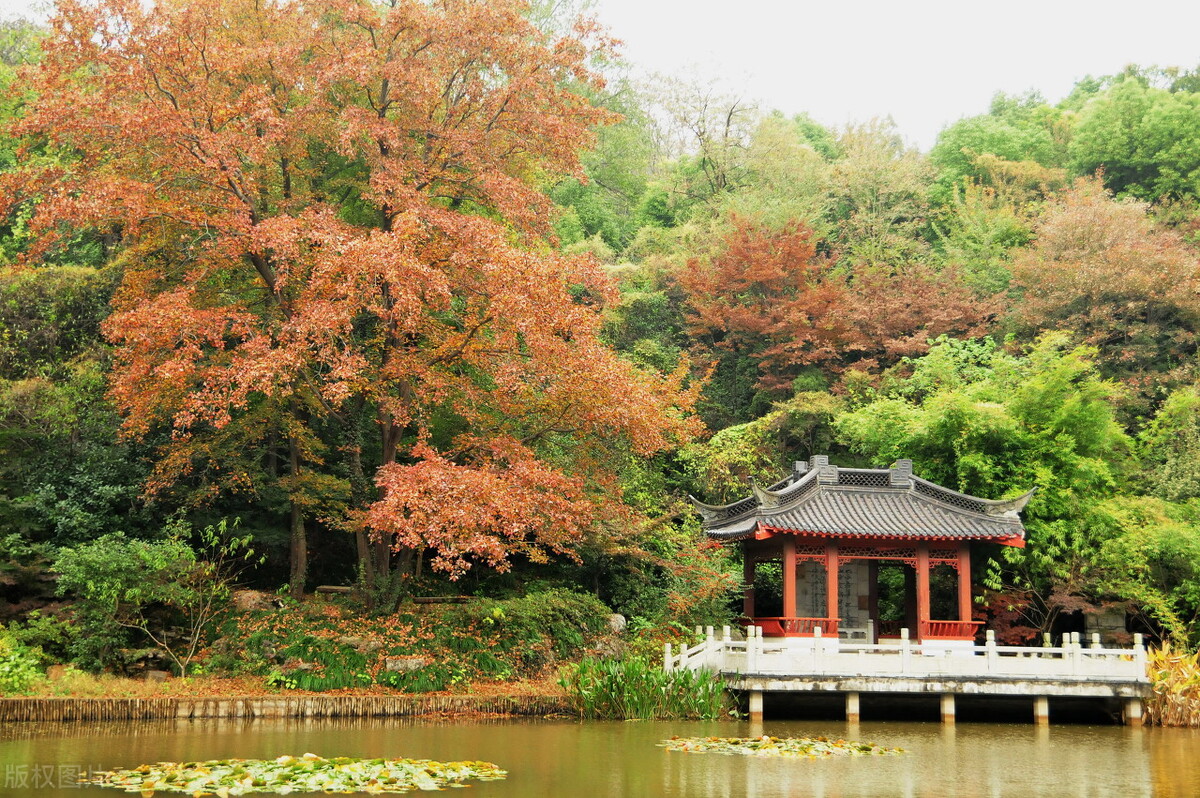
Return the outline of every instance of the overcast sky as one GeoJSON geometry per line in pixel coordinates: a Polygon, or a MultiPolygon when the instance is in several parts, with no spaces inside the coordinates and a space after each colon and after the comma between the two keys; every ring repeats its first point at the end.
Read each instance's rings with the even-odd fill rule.
{"type": "MultiPolygon", "coordinates": [[[[941,128],[961,117],[984,112],[995,91],[1018,93],[1034,88],[1053,101],[1061,99],[1079,77],[1114,73],[1129,63],[1192,67],[1200,64],[1200,3],[1196,0],[1089,1],[1063,0],[839,0],[596,0],[596,13],[625,44],[627,58],[642,71],[721,79],[731,92],[789,113],[805,111],[829,126],[891,114],[902,134],[927,150],[941,128]]],[[[0,0],[0,16],[29,14],[35,0],[0,0]]]]}

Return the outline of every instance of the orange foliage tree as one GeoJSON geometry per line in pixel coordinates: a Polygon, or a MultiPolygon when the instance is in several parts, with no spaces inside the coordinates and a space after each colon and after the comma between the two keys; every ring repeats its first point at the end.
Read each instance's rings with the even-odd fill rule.
{"type": "Polygon", "coordinates": [[[307,525],[318,511],[329,524],[357,531],[362,565],[378,576],[432,548],[434,565],[456,576],[476,559],[501,568],[515,551],[536,559],[572,548],[616,494],[613,465],[622,450],[650,454],[694,433],[682,371],[666,379],[634,369],[598,341],[599,311],[613,290],[593,260],[558,256],[545,244],[550,205],[539,187],[553,174],[580,174],[576,154],[607,116],[568,87],[598,83],[586,60],[607,42],[588,25],[555,39],[532,27],[519,0],[279,0],[164,0],[150,7],[136,0],[63,1],[41,65],[26,78],[36,97],[18,128],[28,143],[62,153],[67,165],[36,161],[11,176],[3,191],[10,212],[18,201],[32,205],[37,255],[53,247],[63,220],[117,232],[125,277],[106,331],[116,350],[111,389],[131,435],[170,430],[151,489],[235,464],[217,487],[254,489],[265,458],[280,458],[292,510],[292,588],[303,589],[307,525]],[[365,495],[350,489],[356,469],[374,484],[365,495]],[[373,429],[365,445],[334,430],[373,429]]]}
{"type": "Polygon", "coordinates": [[[686,295],[689,330],[702,349],[741,354],[755,359],[760,372],[759,386],[770,391],[785,388],[804,366],[819,366],[833,373],[851,367],[870,371],[928,351],[930,341],[942,335],[981,336],[998,310],[997,300],[975,298],[952,267],[938,271],[919,263],[907,263],[894,270],[882,264],[847,269],[837,266],[834,258],[820,253],[812,230],[795,221],[777,230],[737,217],[714,257],[692,259],[677,278],[686,295]]]}
{"type": "Polygon", "coordinates": [[[837,359],[845,345],[859,335],[840,315],[845,307],[845,289],[830,278],[830,259],[818,254],[813,230],[795,221],[776,231],[745,218],[735,217],[716,254],[709,258],[693,258],[676,278],[685,293],[689,332],[701,348],[750,356],[759,364],[762,387],[770,390],[785,387],[799,366],[837,359]]]}
{"type": "Polygon", "coordinates": [[[1083,178],[1047,205],[1036,227],[1036,242],[1013,261],[1014,283],[1024,295],[1013,311],[1013,322],[1031,336],[1046,329],[1070,330],[1098,349],[1109,375],[1123,380],[1150,398],[1182,380],[1195,378],[1190,362],[1200,348],[1200,256],[1177,233],[1155,227],[1144,203],[1114,199],[1096,178],[1083,178]]]}
{"type": "Polygon", "coordinates": [[[931,341],[943,335],[971,338],[986,334],[1002,307],[999,297],[982,298],[975,296],[965,284],[957,268],[950,266],[937,270],[920,262],[906,264],[897,270],[874,267],[859,267],[849,279],[844,322],[859,332],[859,337],[843,356],[847,365],[866,370],[895,364],[905,357],[917,357],[929,351],[931,341]]]}

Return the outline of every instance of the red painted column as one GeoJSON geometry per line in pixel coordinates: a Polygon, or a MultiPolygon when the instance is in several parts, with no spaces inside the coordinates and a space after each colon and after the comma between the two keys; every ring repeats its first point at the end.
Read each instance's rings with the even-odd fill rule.
{"type": "Polygon", "coordinates": [[[796,618],[796,586],[797,570],[796,543],[793,535],[784,535],[783,546],[783,618],[796,618]]]}
{"type": "Polygon", "coordinates": [[[756,570],[756,563],[751,554],[743,548],[744,558],[744,571],[743,578],[745,586],[744,590],[743,611],[743,615],[747,618],[755,618],[755,601],[754,582],[756,570]]]}
{"type": "Polygon", "coordinates": [[[960,541],[958,547],[958,608],[960,621],[972,621],[972,602],[970,556],[970,547],[968,541],[960,541]]]}
{"type": "Polygon", "coordinates": [[[922,638],[923,630],[930,619],[930,593],[929,576],[930,566],[929,547],[927,542],[922,541],[917,544],[917,628],[916,633],[918,641],[922,638]]]}
{"type": "Polygon", "coordinates": [[[874,623],[875,636],[873,640],[867,641],[873,644],[878,644],[881,624],[878,599],[879,595],[879,561],[872,559],[869,563],[869,582],[868,613],[869,617],[874,623]]]}
{"type": "MultiPolygon", "coordinates": [[[[836,541],[827,541],[825,548],[826,588],[827,595],[826,618],[838,618],[838,595],[839,591],[838,576],[838,547],[836,541]]],[[[830,634],[829,630],[823,630],[823,634],[830,634]]]]}

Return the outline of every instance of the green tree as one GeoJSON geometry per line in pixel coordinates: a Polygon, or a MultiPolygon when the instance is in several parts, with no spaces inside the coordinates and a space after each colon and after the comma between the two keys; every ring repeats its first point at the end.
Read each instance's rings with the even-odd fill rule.
{"type": "Polygon", "coordinates": [[[1014,356],[994,347],[939,341],[926,356],[912,363],[913,375],[834,422],[841,441],[879,467],[908,456],[921,476],[962,491],[990,498],[1010,498],[1034,487],[1039,491],[1024,513],[1030,540],[1026,549],[1003,548],[1002,558],[994,562],[990,580],[994,588],[1005,584],[1038,594],[1043,624],[1048,624],[1062,606],[1062,598],[1083,589],[1086,569],[1096,556],[1100,540],[1088,521],[1091,508],[1114,495],[1130,465],[1131,441],[1116,422],[1112,402],[1116,388],[1097,373],[1094,350],[1071,346],[1067,334],[1044,335],[1024,356],[1014,356]]]}
{"type": "Polygon", "coordinates": [[[1090,100],[1083,109],[1070,146],[1071,165],[1076,174],[1087,175],[1102,172],[1105,185],[1116,193],[1154,201],[1172,198],[1196,197],[1200,191],[1200,94],[1156,88],[1135,77],[1128,77],[1090,100]]]}
{"type": "Polygon", "coordinates": [[[1065,133],[1062,112],[1047,105],[1042,97],[1036,94],[1015,97],[999,93],[993,99],[989,113],[959,120],[942,131],[929,155],[930,161],[938,170],[939,200],[948,199],[950,192],[966,180],[987,184],[992,177],[981,157],[986,156],[1009,162],[1032,162],[1043,167],[1060,168],[1066,165],[1065,133]]]}
{"type": "Polygon", "coordinates": [[[1118,600],[1137,611],[1149,622],[1177,641],[1194,645],[1200,636],[1196,623],[1200,618],[1200,509],[1196,505],[1180,506],[1150,497],[1118,496],[1102,503],[1090,514],[1089,523],[1100,542],[1096,556],[1085,573],[1085,589],[1100,599],[1118,600]]]}
{"type": "Polygon", "coordinates": [[[578,230],[571,230],[572,221],[556,224],[556,231],[565,246],[597,235],[617,253],[622,252],[632,239],[640,222],[638,208],[646,194],[657,152],[652,123],[641,97],[626,79],[616,81],[601,93],[591,92],[591,99],[598,105],[621,115],[621,122],[600,128],[597,132],[596,145],[580,157],[586,179],[570,178],[558,183],[549,193],[556,204],[572,212],[578,230]]]}
{"type": "Polygon", "coordinates": [[[925,156],[905,143],[890,120],[874,120],[870,123],[848,127],[838,139],[840,157],[832,167],[831,213],[836,229],[834,239],[844,265],[893,266],[924,258],[929,250],[922,235],[927,220],[933,171],[925,156]]]}
{"type": "Polygon", "coordinates": [[[1200,385],[1191,385],[1177,389],[1171,393],[1139,437],[1141,458],[1151,492],[1169,501],[1181,502],[1200,498],[1200,385]]]}

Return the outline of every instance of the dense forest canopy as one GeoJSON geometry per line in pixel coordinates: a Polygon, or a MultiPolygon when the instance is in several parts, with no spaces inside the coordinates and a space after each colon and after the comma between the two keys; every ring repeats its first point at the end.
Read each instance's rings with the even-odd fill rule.
{"type": "Polygon", "coordinates": [[[311,2],[63,0],[48,30],[21,21],[0,23],[0,532],[17,615],[40,604],[29,575],[55,555],[115,532],[151,542],[234,518],[268,559],[244,578],[298,595],[318,584],[359,582],[376,603],[431,589],[519,594],[531,585],[578,587],[642,623],[719,621],[738,580],[727,553],[704,544],[682,497],[729,500],[815,453],[845,465],[884,466],[908,456],[921,476],[976,495],[1001,499],[1039,488],[1028,509],[1029,548],[992,553],[985,584],[1017,636],[1051,628],[1060,613],[1120,608],[1156,632],[1200,641],[1200,72],[1144,66],[1080,81],[1064,101],[998,94],[987,112],[952,123],[924,154],[883,119],[835,130],[675,78],[641,86],[626,74],[607,34],[558,5],[464,0],[311,2]]]}

